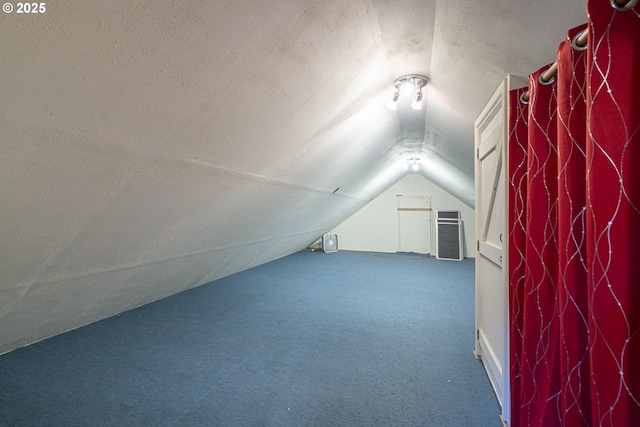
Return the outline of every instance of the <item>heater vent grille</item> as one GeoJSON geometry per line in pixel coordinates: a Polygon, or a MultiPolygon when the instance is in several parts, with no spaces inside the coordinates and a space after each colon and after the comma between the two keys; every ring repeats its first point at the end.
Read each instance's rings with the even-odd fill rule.
{"type": "Polygon", "coordinates": [[[337,234],[324,234],[322,240],[322,248],[325,253],[336,252],[338,251],[338,238],[337,234]]]}
{"type": "Polygon", "coordinates": [[[462,223],[461,217],[459,211],[436,211],[436,258],[448,260],[463,260],[462,223]]]}

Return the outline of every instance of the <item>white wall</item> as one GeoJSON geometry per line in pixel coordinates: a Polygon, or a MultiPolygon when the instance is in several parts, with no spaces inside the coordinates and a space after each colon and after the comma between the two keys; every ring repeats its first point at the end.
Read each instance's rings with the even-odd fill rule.
{"type": "MultiPolygon", "coordinates": [[[[339,249],[346,250],[380,252],[394,253],[398,251],[399,245],[398,215],[397,208],[397,195],[410,195],[431,196],[432,207],[433,211],[431,224],[434,224],[436,210],[460,210],[464,226],[464,235],[465,257],[475,257],[475,210],[419,174],[408,174],[333,230],[339,236],[339,249]]],[[[432,244],[431,254],[435,256],[435,248],[432,244]]],[[[431,230],[431,235],[435,237],[435,230],[431,230]]]]}

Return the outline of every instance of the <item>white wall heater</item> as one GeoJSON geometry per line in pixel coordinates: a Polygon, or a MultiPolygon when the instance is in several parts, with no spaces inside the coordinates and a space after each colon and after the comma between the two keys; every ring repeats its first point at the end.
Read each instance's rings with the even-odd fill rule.
{"type": "Polygon", "coordinates": [[[336,252],[338,251],[338,238],[337,234],[324,234],[322,238],[322,249],[325,253],[336,252]]]}
{"type": "Polygon", "coordinates": [[[463,223],[462,223],[460,211],[436,211],[436,259],[457,260],[459,261],[463,259],[463,236],[462,231],[463,223]]]}

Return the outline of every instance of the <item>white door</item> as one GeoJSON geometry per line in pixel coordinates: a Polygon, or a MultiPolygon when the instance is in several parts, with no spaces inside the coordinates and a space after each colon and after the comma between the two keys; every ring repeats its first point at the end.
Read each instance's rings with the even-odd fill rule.
{"type": "Polygon", "coordinates": [[[429,254],[431,251],[431,196],[410,196],[398,195],[398,202],[399,249],[399,252],[412,252],[424,254],[429,254]]]}
{"type": "Polygon", "coordinates": [[[526,81],[518,80],[509,76],[499,87],[475,123],[475,144],[476,150],[475,169],[476,191],[476,231],[477,245],[476,268],[476,333],[475,354],[482,361],[502,407],[502,418],[509,423],[510,404],[509,399],[509,324],[508,313],[507,248],[503,243],[507,241],[506,206],[507,195],[506,180],[506,162],[508,122],[508,91],[513,87],[526,85],[526,81]]]}

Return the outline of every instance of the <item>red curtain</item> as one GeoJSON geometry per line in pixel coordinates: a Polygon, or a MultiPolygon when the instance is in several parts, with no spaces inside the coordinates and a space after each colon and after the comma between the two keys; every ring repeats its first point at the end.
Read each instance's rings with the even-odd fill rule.
{"type": "Polygon", "coordinates": [[[511,400],[511,408],[520,408],[520,390],[522,366],[521,362],[523,327],[523,306],[522,301],[524,294],[526,230],[525,223],[525,216],[527,201],[527,171],[528,121],[528,107],[524,102],[520,102],[520,98],[527,89],[511,91],[509,95],[509,121],[508,198],[509,202],[508,221],[509,226],[508,235],[510,331],[510,356],[511,400]]]}
{"type": "Polygon", "coordinates": [[[623,11],[605,0],[589,0],[587,6],[588,24],[571,30],[559,49],[557,78],[550,83],[540,82],[540,76],[548,66],[530,75],[528,88],[510,92],[508,171],[509,175],[509,248],[511,425],[515,427],[640,426],[640,258],[634,259],[636,245],[640,245],[640,4],[631,0],[623,11]],[[572,40],[588,26],[588,46],[585,51],[572,46],[572,40]],[[526,89],[529,93],[528,105],[519,99],[526,89]]]}

